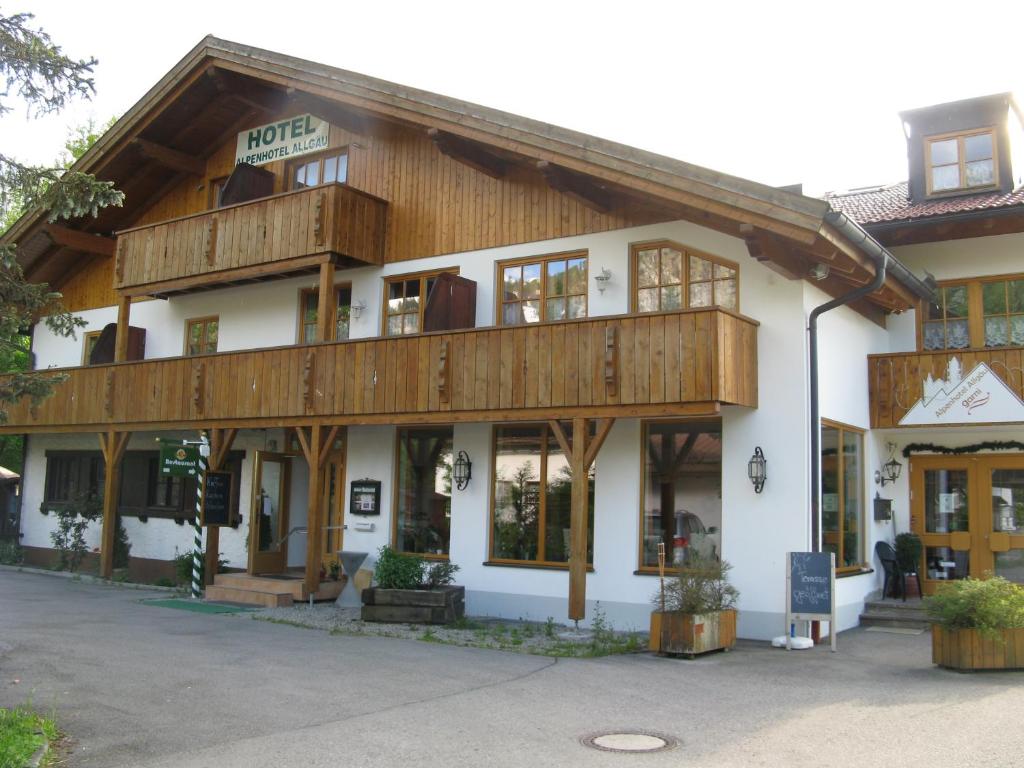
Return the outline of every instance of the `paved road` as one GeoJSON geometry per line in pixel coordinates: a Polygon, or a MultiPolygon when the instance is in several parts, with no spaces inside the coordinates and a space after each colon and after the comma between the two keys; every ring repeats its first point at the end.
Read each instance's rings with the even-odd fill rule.
{"type": "Polygon", "coordinates": [[[205,615],[141,605],[145,592],[0,570],[0,706],[20,703],[30,696],[37,707],[55,710],[60,726],[74,738],[71,766],[255,766],[517,766],[683,766],[1018,766],[1024,763],[1024,674],[962,674],[938,670],[930,665],[928,637],[852,631],[841,635],[838,655],[822,649],[790,654],[749,643],[734,652],[686,662],[641,655],[591,660],[560,660],[391,639],[336,637],[318,631],[254,621],[244,615],[205,615]],[[601,753],[581,747],[578,737],[606,728],[642,728],[671,733],[683,742],[677,750],[641,756],[601,753]]]}

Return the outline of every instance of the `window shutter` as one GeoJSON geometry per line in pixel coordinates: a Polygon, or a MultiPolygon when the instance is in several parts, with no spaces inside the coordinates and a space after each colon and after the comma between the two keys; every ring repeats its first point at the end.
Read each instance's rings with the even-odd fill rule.
{"type": "Polygon", "coordinates": [[[268,171],[246,163],[238,163],[225,183],[220,195],[219,207],[246,202],[273,194],[274,174],[268,171]]]}
{"type": "Polygon", "coordinates": [[[476,289],[476,282],[450,273],[443,273],[438,275],[428,297],[424,312],[423,332],[451,330],[475,327],[476,289]]]}

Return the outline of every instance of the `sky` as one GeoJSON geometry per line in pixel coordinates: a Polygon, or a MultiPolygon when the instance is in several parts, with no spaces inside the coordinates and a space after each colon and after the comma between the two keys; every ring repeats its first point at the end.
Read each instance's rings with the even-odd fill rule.
{"type": "Polygon", "coordinates": [[[513,2],[321,2],[178,0],[174,3],[4,1],[2,14],[25,10],[73,57],[97,57],[95,97],[56,116],[30,121],[21,110],[0,120],[4,151],[31,162],[49,162],[59,154],[70,126],[123,114],[207,34],[335,66],[556,124],[771,185],[802,184],[809,195],[906,179],[905,140],[897,113],[905,109],[1009,90],[1024,98],[1024,74],[1019,51],[1024,20],[1024,2],[863,1],[859,2],[703,2],[634,0],[575,2],[520,0],[513,2]]]}

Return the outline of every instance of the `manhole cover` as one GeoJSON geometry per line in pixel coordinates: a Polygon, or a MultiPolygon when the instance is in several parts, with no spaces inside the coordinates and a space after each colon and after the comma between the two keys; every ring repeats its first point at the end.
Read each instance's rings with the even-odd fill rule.
{"type": "Polygon", "coordinates": [[[650,731],[629,730],[597,733],[582,738],[581,743],[586,746],[603,751],[621,753],[647,753],[667,750],[675,747],[678,743],[673,737],[650,731]]]}

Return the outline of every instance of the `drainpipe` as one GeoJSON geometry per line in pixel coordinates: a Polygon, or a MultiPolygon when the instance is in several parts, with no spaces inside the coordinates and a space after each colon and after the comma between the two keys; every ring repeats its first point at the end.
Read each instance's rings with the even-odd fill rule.
{"type": "Polygon", "coordinates": [[[830,211],[824,218],[860,247],[872,254],[876,264],[876,271],[872,282],[814,308],[809,315],[808,326],[809,339],[811,450],[811,552],[821,551],[820,482],[820,409],[819,396],[817,320],[820,315],[875,292],[883,286],[890,263],[891,254],[868,234],[841,213],[830,211]]]}

